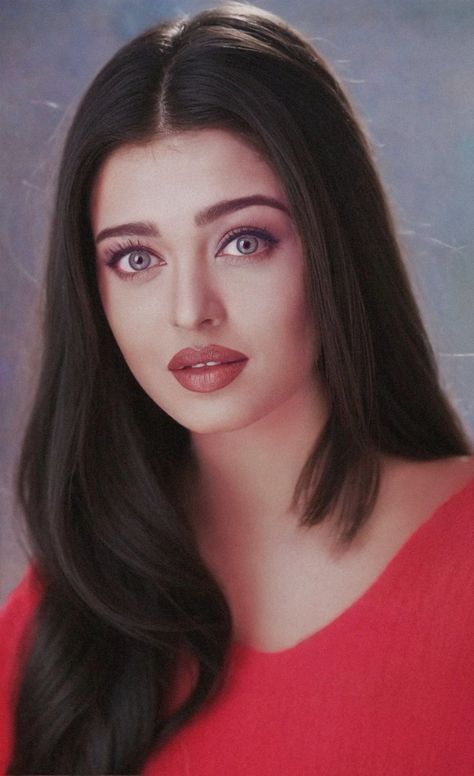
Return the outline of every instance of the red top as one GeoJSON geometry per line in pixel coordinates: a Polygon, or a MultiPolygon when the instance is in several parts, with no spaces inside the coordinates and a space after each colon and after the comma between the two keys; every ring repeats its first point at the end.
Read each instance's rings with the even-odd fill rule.
{"type": "MultiPolygon", "coordinates": [[[[410,537],[370,588],[336,619],[292,648],[268,654],[234,643],[231,667],[223,691],[164,747],[160,754],[149,758],[142,776],[349,776],[474,776],[474,484],[474,480],[437,509],[410,537]]],[[[0,615],[0,773],[5,773],[11,746],[11,701],[18,665],[17,642],[41,594],[30,567],[0,615]]]]}

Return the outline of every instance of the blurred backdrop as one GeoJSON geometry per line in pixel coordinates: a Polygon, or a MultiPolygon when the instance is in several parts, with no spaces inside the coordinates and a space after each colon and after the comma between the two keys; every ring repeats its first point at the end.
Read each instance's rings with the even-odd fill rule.
{"type": "MultiPolygon", "coordinates": [[[[330,63],[348,91],[368,131],[396,217],[414,287],[438,360],[444,384],[473,438],[474,434],[474,217],[474,3],[470,0],[293,0],[290,5],[278,0],[255,3],[280,15],[307,35],[330,63]]],[[[156,0],[3,0],[0,6],[0,82],[1,116],[0,171],[1,351],[0,355],[1,421],[0,604],[22,576],[26,562],[18,530],[19,518],[12,497],[12,474],[37,370],[37,314],[55,172],[64,136],[79,98],[97,71],[121,44],[156,22],[182,12],[193,13],[216,3],[184,1],[178,4],[156,0]]],[[[387,359],[392,345],[387,341],[387,359]]]]}

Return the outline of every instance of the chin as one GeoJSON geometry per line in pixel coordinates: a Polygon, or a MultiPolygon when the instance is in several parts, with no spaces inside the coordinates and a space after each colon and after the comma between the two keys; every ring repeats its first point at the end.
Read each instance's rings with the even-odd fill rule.
{"type": "Polygon", "coordinates": [[[202,413],[198,418],[197,414],[192,417],[184,417],[178,413],[172,414],[168,412],[171,417],[193,434],[215,434],[236,431],[252,424],[253,419],[248,419],[227,416],[223,417],[215,416],[213,417],[209,416],[205,417],[202,413]]]}
{"type": "Polygon", "coordinates": [[[248,401],[240,402],[226,402],[226,406],[217,407],[214,401],[214,406],[208,405],[207,407],[203,405],[192,412],[185,413],[172,410],[160,404],[162,409],[181,425],[192,433],[201,434],[211,434],[226,433],[244,429],[270,416],[274,410],[280,406],[280,402],[265,402],[259,406],[255,405],[249,406],[248,401]]]}

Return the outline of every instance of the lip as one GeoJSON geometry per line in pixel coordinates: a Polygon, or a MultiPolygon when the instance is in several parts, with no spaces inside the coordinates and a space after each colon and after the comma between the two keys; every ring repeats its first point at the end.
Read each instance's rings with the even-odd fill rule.
{"type": "Polygon", "coordinates": [[[189,348],[179,351],[168,364],[168,368],[179,383],[188,390],[201,393],[208,393],[224,387],[232,382],[240,373],[246,365],[248,357],[237,351],[217,345],[213,344],[200,348],[189,348]],[[200,367],[195,366],[208,361],[220,362],[215,365],[200,367]]]}
{"type": "MultiPolygon", "coordinates": [[[[188,348],[181,350],[175,354],[168,364],[168,369],[174,372],[191,367],[200,363],[204,363],[208,361],[215,361],[224,364],[231,362],[239,362],[248,360],[245,354],[219,345],[211,344],[201,348],[188,348]]],[[[212,369],[212,367],[203,367],[204,370],[212,369]]]]}
{"type": "Polygon", "coordinates": [[[203,393],[211,392],[223,388],[233,382],[240,373],[246,366],[248,359],[237,361],[233,361],[213,366],[195,368],[189,367],[173,371],[172,373],[176,380],[186,389],[194,392],[203,393]]]}

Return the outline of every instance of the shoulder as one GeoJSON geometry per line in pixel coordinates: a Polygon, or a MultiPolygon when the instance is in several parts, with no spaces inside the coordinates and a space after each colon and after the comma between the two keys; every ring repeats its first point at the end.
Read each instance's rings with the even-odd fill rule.
{"type": "Polygon", "coordinates": [[[427,461],[410,461],[399,459],[386,459],[384,464],[378,510],[376,514],[375,527],[381,530],[379,536],[388,539],[396,536],[400,544],[425,525],[435,525],[438,521],[431,518],[446,514],[448,523],[452,511],[460,511],[467,516],[469,528],[469,513],[474,511],[474,455],[427,461]]]}
{"type": "Polygon", "coordinates": [[[40,576],[33,565],[29,565],[26,569],[21,581],[10,594],[0,612],[0,773],[6,772],[6,764],[9,754],[13,732],[13,719],[14,697],[17,686],[21,665],[27,645],[28,626],[31,621],[41,599],[43,587],[40,576]]]}
{"type": "Polygon", "coordinates": [[[26,569],[21,581],[10,594],[0,612],[0,697],[5,693],[6,687],[10,685],[13,677],[17,672],[25,650],[29,646],[25,643],[28,633],[28,627],[41,600],[43,587],[40,576],[33,565],[29,565],[26,569]]]}
{"type": "MultiPolygon", "coordinates": [[[[469,471],[467,463],[463,476],[458,479],[460,470],[451,482],[451,486],[446,489],[447,479],[442,487],[443,498],[436,497],[436,505],[407,541],[398,556],[397,570],[400,578],[405,580],[406,589],[417,605],[429,604],[429,618],[432,623],[458,623],[461,633],[468,624],[470,629],[474,629],[474,477],[469,471]]],[[[427,484],[431,483],[435,492],[438,484],[430,479],[427,484]]],[[[427,489],[427,501],[431,500],[431,492],[427,489]]]]}
{"type": "MultiPolygon", "coordinates": [[[[433,540],[444,543],[445,554],[450,547],[450,552],[466,559],[470,567],[474,568],[472,561],[474,534],[474,457],[452,459],[434,466],[424,489],[426,498],[431,507],[432,514],[427,520],[427,524],[432,530],[433,540]],[[434,505],[430,500],[434,497],[434,505]]],[[[420,490],[420,498],[423,499],[423,490],[420,490]]]]}
{"type": "Polygon", "coordinates": [[[379,501],[372,523],[368,525],[364,562],[375,569],[374,576],[385,568],[395,567],[399,573],[397,578],[404,581],[415,590],[425,581],[427,589],[440,592],[440,581],[449,578],[450,590],[454,595],[454,586],[460,589],[462,576],[470,578],[471,595],[474,582],[474,458],[458,457],[450,459],[426,462],[400,461],[389,462],[385,469],[379,501]]]}
{"type": "Polygon", "coordinates": [[[474,591],[474,475],[448,496],[434,512],[427,524],[434,552],[439,561],[439,566],[444,568],[453,586],[458,588],[465,584],[465,589],[470,591],[471,597],[474,591]]]}
{"type": "MultiPolygon", "coordinates": [[[[0,636],[5,636],[12,627],[15,628],[32,614],[40,600],[43,588],[40,575],[33,564],[29,564],[26,568],[22,577],[19,583],[12,591],[7,598],[6,602],[0,610],[0,636]]],[[[3,637],[0,641],[0,650],[3,643],[3,637]]]]}
{"type": "MultiPolygon", "coordinates": [[[[410,504],[412,512],[403,523],[403,508],[398,511],[399,521],[395,526],[403,525],[403,543],[397,533],[397,552],[393,553],[371,596],[367,599],[374,629],[379,621],[383,623],[383,631],[398,654],[403,653],[408,657],[417,655],[444,672],[459,660],[474,682],[471,642],[474,632],[474,479],[466,462],[466,468],[461,467],[454,478],[454,470],[442,481],[433,477],[437,467],[419,469],[416,479],[410,480],[407,475],[401,505],[410,504]],[[407,496],[409,481],[412,485],[412,499],[408,503],[407,496]],[[419,503],[421,508],[416,512],[415,505],[419,503]]],[[[438,477],[444,476],[448,468],[441,463],[438,470],[438,477]]],[[[389,524],[383,526],[386,537],[390,537],[389,524]]]]}
{"type": "Polygon", "coordinates": [[[420,470],[420,479],[415,481],[416,502],[419,506],[420,514],[424,512],[425,518],[418,527],[418,531],[426,542],[426,552],[431,545],[434,552],[441,553],[448,565],[453,563],[455,558],[464,558],[469,569],[474,570],[473,557],[474,527],[474,457],[461,457],[433,462],[420,470]]]}
{"type": "Polygon", "coordinates": [[[27,567],[21,580],[8,597],[0,612],[0,684],[6,681],[20,656],[22,642],[29,624],[41,600],[43,589],[41,578],[35,566],[31,563],[27,567]]]}
{"type": "MultiPolygon", "coordinates": [[[[420,533],[426,532],[427,545],[433,547],[433,551],[439,553],[448,565],[454,566],[463,560],[467,571],[474,578],[474,476],[450,492],[448,496],[442,500],[425,523],[421,525],[420,533]]],[[[457,575],[461,570],[461,566],[457,565],[457,575]]]]}

